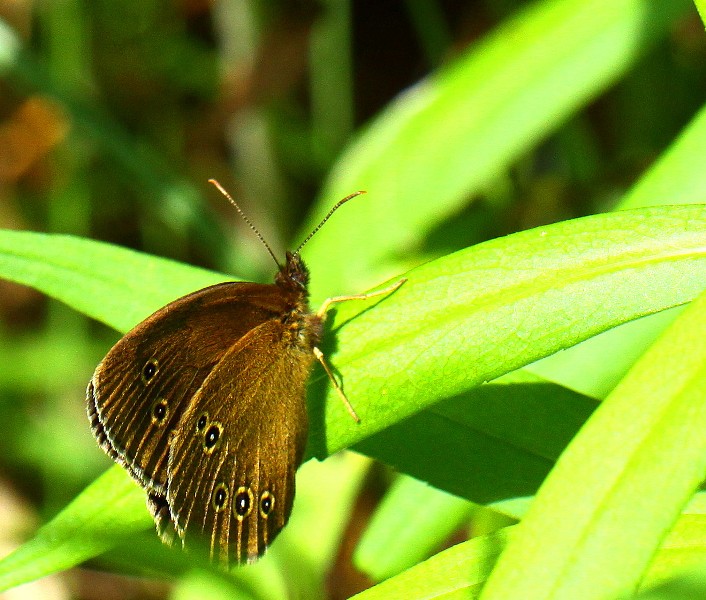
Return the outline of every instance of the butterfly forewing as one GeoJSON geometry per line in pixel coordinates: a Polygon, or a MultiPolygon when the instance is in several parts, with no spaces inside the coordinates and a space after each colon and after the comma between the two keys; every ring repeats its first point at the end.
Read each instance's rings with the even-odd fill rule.
{"type": "Polygon", "coordinates": [[[288,520],[294,499],[295,471],[301,462],[306,435],[305,385],[313,358],[310,348],[292,344],[287,334],[287,327],[279,319],[265,322],[238,340],[208,377],[192,402],[173,440],[169,463],[167,500],[178,532],[182,535],[186,546],[205,544],[213,558],[224,565],[253,559],[262,554],[288,520]],[[187,477],[184,473],[200,473],[199,478],[187,477]]]}
{"type": "Polygon", "coordinates": [[[97,368],[87,390],[88,413],[95,436],[109,455],[124,465],[133,476],[146,488],[164,492],[169,437],[183,415],[189,403],[214,366],[238,339],[283,309],[276,296],[277,286],[247,283],[226,283],[201,290],[170,303],[142,322],[122,338],[111,350],[97,368]]]}

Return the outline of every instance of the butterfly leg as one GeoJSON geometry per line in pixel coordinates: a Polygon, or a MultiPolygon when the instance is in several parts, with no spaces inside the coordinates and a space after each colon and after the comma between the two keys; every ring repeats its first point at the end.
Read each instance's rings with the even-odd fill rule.
{"type": "Polygon", "coordinates": [[[372,292],[362,294],[339,296],[329,298],[325,300],[317,312],[318,317],[324,318],[327,311],[332,304],[353,300],[364,300],[383,295],[390,294],[395,291],[404,284],[408,279],[403,278],[393,284],[383,289],[372,292]]]}
{"type": "MultiPolygon", "coordinates": [[[[382,295],[390,294],[396,290],[408,280],[404,277],[392,285],[378,291],[362,294],[332,297],[325,300],[317,312],[317,316],[323,320],[328,309],[332,304],[352,300],[363,300],[382,295]]],[[[332,371],[327,363],[323,354],[318,347],[314,347],[313,352],[318,361],[320,362],[347,410],[354,420],[359,423],[360,419],[343,391],[336,380],[332,371]]]]}
{"type": "Polygon", "coordinates": [[[353,419],[358,423],[361,421],[354,409],[336,380],[332,371],[327,363],[323,354],[318,347],[314,347],[313,352],[318,361],[320,362],[328,376],[347,410],[353,419]]]}

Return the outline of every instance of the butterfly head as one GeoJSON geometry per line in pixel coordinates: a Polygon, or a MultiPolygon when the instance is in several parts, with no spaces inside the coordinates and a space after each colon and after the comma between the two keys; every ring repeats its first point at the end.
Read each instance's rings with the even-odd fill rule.
{"type": "Polygon", "coordinates": [[[298,253],[287,252],[285,266],[281,266],[279,271],[275,278],[275,282],[279,287],[299,293],[307,294],[307,289],[309,281],[309,271],[298,253]]]}

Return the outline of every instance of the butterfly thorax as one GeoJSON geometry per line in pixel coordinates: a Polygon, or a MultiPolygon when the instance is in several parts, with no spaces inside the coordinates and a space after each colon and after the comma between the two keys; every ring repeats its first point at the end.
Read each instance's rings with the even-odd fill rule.
{"type": "Polygon", "coordinates": [[[295,347],[308,353],[319,343],[322,335],[323,325],[321,317],[311,313],[308,301],[308,293],[309,273],[308,269],[299,255],[295,253],[287,252],[285,265],[281,267],[275,278],[275,283],[291,300],[291,306],[281,318],[286,327],[284,333],[285,341],[295,347]]]}

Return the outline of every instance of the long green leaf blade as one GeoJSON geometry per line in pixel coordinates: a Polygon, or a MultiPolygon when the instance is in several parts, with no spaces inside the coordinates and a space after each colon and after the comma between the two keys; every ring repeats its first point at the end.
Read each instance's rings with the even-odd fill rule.
{"type": "Polygon", "coordinates": [[[561,458],[540,491],[511,543],[502,555],[483,592],[483,600],[512,598],[585,600],[620,597],[633,593],[659,546],[706,473],[706,338],[706,294],[692,304],[635,366],[589,420],[561,458]],[[655,372],[665,375],[656,379],[655,372]]]}
{"type": "Polygon", "coordinates": [[[410,280],[392,296],[376,303],[373,310],[360,311],[368,306],[350,302],[340,306],[334,325],[337,353],[328,352],[334,365],[340,369],[346,389],[363,422],[355,428],[339,417],[344,411],[329,392],[325,424],[312,423],[312,435],[320,435],[328,453],[341,449],[336,440],[354,443],[443,398],[449,398],[629,320],[693,300],[706,286],[706,248],[705,207],[697,206],[657,207],[588,217],[523,232],[487,242],[421,266],[408,274],[410,280]]]}

